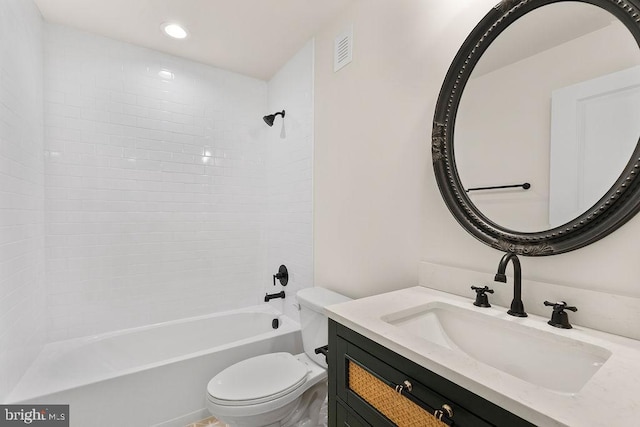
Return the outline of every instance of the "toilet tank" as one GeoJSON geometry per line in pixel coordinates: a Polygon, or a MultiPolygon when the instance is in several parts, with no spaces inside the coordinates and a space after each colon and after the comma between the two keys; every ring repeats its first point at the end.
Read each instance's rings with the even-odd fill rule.
{"type": "Polygon", "coordinates": [[[326,368],[327,366],[324,355],[320,354],[315,354],[315,349],[327,345],[328,341],[328,318],[323,307],[343,302],[350,301],[351,299],[343,295],[324,288],[314,287],[300,290],[297,294],[297,299],[300,306],[300,320],[303,345],[305,353],[314,361],[321,366],[326,368]]]}

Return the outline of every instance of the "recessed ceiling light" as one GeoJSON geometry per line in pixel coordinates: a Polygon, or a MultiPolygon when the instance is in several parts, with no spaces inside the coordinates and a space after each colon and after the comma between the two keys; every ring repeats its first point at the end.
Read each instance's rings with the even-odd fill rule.
{"type": "Polygon", "coordinates": [[[185,39],[188,35],[187,31],[183,27],[178,24],[174,23],[163,23],[161,26],[165,34],[173,38],[178,39],[185,39]]]}

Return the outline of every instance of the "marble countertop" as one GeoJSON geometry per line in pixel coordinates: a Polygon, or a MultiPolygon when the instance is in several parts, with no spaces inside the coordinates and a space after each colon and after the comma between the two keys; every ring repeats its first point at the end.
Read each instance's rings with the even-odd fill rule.
{"type": "Polygon", "coordinates": [[[580,427],[640,425],[640,341],[622,337],[578,326],[568,330],[553,328],[547,324],[548,318],[532,315],[526,318],[517,318],[506,314],[507,308],[494,305],[490,308],[473,307],[474,300],[419,286],[334,305],[327,307],[327,315],[332,319],[426,368],[446,378],[538,426],[570,426],[580,427]],[[611,356],[577,393],[563,393],[532,384],[475,360],[470,357],[432,343],[382,320],[386,316],[434,302],[440,302],[490,315],[508,322],[516,322],[522,325],[604,348],[611,352],[611,356]]]}

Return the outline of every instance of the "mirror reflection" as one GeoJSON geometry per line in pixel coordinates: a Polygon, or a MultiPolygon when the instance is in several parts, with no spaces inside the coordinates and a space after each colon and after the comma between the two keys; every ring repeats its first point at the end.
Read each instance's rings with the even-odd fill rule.
{"type": "Polygon", "coordinates": [[[604,9],[585,3],[568,1],[546,5],[523,16],[501,33],[479,60],[462,94],[455,126],[455,159],[460,179],[465,189],[529,183],[530,189],[516,188],[472,191],[468,193],[471,200],[484,215],[502,227],[521,232],[543,231],[567,223],[588,210],[610,189],[629,160],[640,135],[640,55],[636,41],[622,23],[604,9]]]}

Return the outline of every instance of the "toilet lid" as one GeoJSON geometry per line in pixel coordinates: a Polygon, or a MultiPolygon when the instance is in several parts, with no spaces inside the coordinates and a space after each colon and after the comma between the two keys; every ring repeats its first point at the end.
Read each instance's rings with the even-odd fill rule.
{"type": "Polygon", "coordinates": [[[272,400],[287,394],[294,390],[304,383],[308,370],[307,366],[289,353],[272,353],[247,359],[228,367],[214,377],[207,386],[208,393],[211,399],[221,404],[232,405],[248,405],[272,400]]]}

